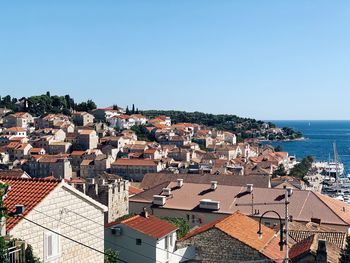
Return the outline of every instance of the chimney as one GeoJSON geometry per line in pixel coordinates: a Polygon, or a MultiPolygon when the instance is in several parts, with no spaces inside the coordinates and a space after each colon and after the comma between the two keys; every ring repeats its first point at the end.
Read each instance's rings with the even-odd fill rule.
{"type": "Polygon", "coordinates": [[[95,178],[92,178],[91,184],[95,184],[95,178]]]}
{"type": "Polygon", "coordinates": [[[287,189],[288,197],[291,197],[293,193],[293,189],[290,187],[285,188],[287,189]]]}
{"type": "Polygon", "coordinates": [[[252,193],[253,191],[253,184],[248,184],[246,185],[247,189],[246,191],[249,193],[252,193]]]}
{"type": "Polygon", "coordinates": [[[316,256],[316,263],[327,263],[327,251],[326,240],[322,239],[319,239],[318,242],[318,246],[316,256]]]}
{"type": "Polygon", "coordinates": [[[149,214],[145,206],[143,209],[143,213],[142,214],[145,218],[149,218],[149,214]]]}
{"type": "Polygon", "coordinates": [[[166,196],[170,196],[171,194],[171,189],[169,188],[163,188],[162,191],[163,195],[166,196]]]}
{"type": "Polygon", "coordinates": [[[217,181],[211,181],[211,190],[216,190],[217,188],[217,181]]]}
{"type": "Polygon", "coordinates": [[[177,187],[181,188],[183,185],[183,179],[179,178],[178,180],[177,178],[177,187]]]}
{"type": "Polygon", "coordinates": [[[106,180],[104,179],[102,179],[102,185],[105,185],[106,184],[106,180]]]}
{"type": "Polygon", "coordinates": [[[98,195],[98,184],[96,182],[95,187],[95,191],[97,197],[98,195]]]}
{"type": "Polygon", "coordinates": [[[86,183],[83,183],[83,193],[86,194],[86,183]]]}

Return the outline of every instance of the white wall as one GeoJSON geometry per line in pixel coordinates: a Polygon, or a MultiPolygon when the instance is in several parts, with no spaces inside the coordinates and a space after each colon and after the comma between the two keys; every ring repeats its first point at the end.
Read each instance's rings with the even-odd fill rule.
{"type": "MultiPolygon", "coordinates": [[[[63,187],[58,187],[45,198],[35,209],[45,214],[42,214],[33,210],[25,217],[50,229],[59,230],[61,234],[65,235],[94,248],[104,252],[104,215],[102,211],[76,194],[63,187]],[[65,208],[74,211],[79,214],[77,215],[64,209],[65,208]],[[81,215],[99,223],[99,224],[93,222],[85,219],[81,215]]],[[[101,254],[62,237],[60,237],[60,245],[61,251],[60,256],[54,260],[48,261],[43,261],[44,253],[44,234],[46,230],[27,221],[22,219],[10,232],[13,237],[23,239],[29,244],[33,246],[33,250],[35,255],[41,258],[42,262],[65,263],[103,263],[104,258],[101,254]]]]}
{"type": "Polygon", "coordinates": [[[154,263],[155,262],[169,262],[172,258],[172,262],[179,262],[181,258],[181,254],[180,252],[178,258],[172,254],[175,250],[176,238],[176,231],[168,236],[168,253],[165,249],[165,237],[158,240],[135,230],[123,224],[117,225],[122,229],[122,233],[120,236],[112,235],[110,229],[105,229],[105,247],[108,248],[119,251],[120,255],[120,259],[130,262],[154,263]],[[136,245],[136,239],[142,239],[142,245],[136,245]],[[172,244],[170,244],[170,236],[172,236],[172,244]]]}

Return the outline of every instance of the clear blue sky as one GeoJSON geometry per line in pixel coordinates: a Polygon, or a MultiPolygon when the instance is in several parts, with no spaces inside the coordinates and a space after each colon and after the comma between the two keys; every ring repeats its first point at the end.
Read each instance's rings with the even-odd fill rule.
{"type": "Polygon", "coordinates": [[[264,0],[179,0],[101,1],[97,0],[19,1],[0,1],[0,95],[8,94],[18,97],[44,93],[48,90],[53,94],[70,94],[79,101],[91,98],[101,107],[115,103],[124,107],[133,103],[141,109],[173,109],[219,113],[230,113],[261,119],[350,119],[350,1],[264,0]]]}

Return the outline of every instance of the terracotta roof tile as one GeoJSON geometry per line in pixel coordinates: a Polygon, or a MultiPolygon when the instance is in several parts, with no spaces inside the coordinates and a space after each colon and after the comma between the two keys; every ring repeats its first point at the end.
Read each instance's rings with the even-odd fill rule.
{"type": "Polygon", "coordinates": [[[131,185],[129,187],[129,194],[137,194],[143,192],[143,189],[138,188],[131,185]]]}
{"type": "Polygon", "coordinates": [[[279,249],[278,242],[278,238],[276,238],[275,231],[263,225],[262,226],[262,230],[263,234],[261,239],[258,238],[257,232],[259,228],[259,224],[258,222],[239,212],[235,212],[234,214],[205,225],[187,234],[182,240],[188,239],[194,236],[209,230],[209,229],[216,228],[220,230],[230,236],[238,240],[263,254],[267,257],[271,259],[278,259],[283,258],[283,253],[279,249]],[[277,241],[276,243],[275,238],[277,241]]]}
{"type": "MultiPolygon", "coordinates": [[[[0,181],[7,183],[12,187],[8,192],[7,196],[5,199],[4,203],[9,212],[15,212],[15,204],[21,204],[25,206],[24,216],[26,215],[36,206],[54,189],[59,185],[60,181],[56,180],[48,179],[32,179],[16,178],[4,176],[0,177],[0,181]]],[[[6,231],[10,230],[22,219],[19,217],[11,217],[6,220],[6,231]]]]}
{"type": "Polygon", "coordinates": [[[155,161],[148,159],[119,159],[112,163],[113,166],[154,166],[158,165],[155,163],[155,161]]]}
{"type": "MultiPolygon", "coordinates": [[[[137,214],[136,216],[126,219],[118,223],[123,224],[140,232],[147,235],[157,239],[161,238],[177,230],[178,229],[175,225],[168,222],[157,217],[151,215],[146,218],[146,217],[138,215],[137,214]]],[[[108,226],[116,225],[112,223],[110,223],[112,224],[108,224],[108,226]]]]}
{"type": "Polygon", "coordinates": [[[289,257],[292,259],[310,251],[313,243],[314,241],[314,235],[312,235],[300,242],[295,244],[289,251],[289,257]]]}

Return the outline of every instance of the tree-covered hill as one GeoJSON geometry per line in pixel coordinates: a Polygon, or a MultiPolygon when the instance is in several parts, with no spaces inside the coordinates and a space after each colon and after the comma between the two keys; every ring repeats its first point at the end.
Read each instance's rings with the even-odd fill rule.
{"type": "Polygon", "coordinates": [[[142,113],[151,118],[161,115],[165,115],[171,117],[173,123],[185,122],[196,123],[221,130],[233,132],[239,135],[242,139],[262,137],[271,140],[277,140],[296,139],[302,137],[301,133],[287,127],[283,127],[280,133],[271,132],[271,129],[276,128],[276,125],[270,122],[266,122],[249,118],[243,118],[236,115],[222,114],[213,114],[198,112],[191,112],[168,110],[147,110],[142,113]]]}
{"type": "Polygon", "coordinates": [[[0,95],[0,108],[6,107],[14,112],[21,111],[29,112],[34,116],[40,116],[51,113],[61,113],[66,115],[70,115],[72,110],[81,111],[88,111],[92,110],[96,108],[96,104],[91,100],[84,102],[79,103],[75,103],[74,99],[70,97],[70,95],[61,96],[55,95],[51,96],[49,91],[45,94],[27,97],[23,97],[18,99],[9,95],[2,97],[0,95]]]}

